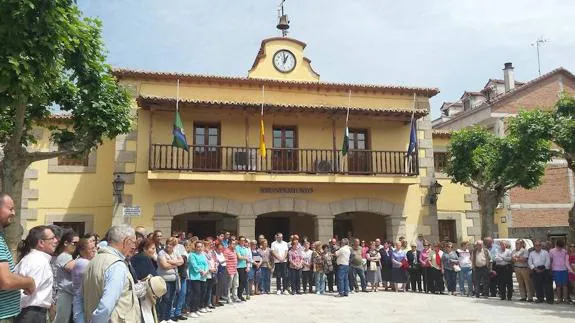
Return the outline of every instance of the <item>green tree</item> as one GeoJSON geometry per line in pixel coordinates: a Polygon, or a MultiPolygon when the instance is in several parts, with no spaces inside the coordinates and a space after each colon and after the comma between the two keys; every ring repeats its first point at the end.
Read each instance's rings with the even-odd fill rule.
{"type": "MultiPolygon", "coordinates": [[[[575,98],[564,94],[556,104],[551,116],[553,123],[552,141],[559,147],[559,157],[565,158],[568,168],[575,173],[575,98]]],[[[569,214],[570,238],[575,240],[575,205],[570,209],[569,214]]]]}
{"type": "Polygon", "coordinates": [[[508,191],[516,186],[530,189],[539,185],[545,169],[546,163],[552,158],[551,143],[548,139],[551,131],[552,122],[545,112],[538,111],[530,113],[522,112],[516,117],[509,119],[505,137],[499,137],[484,128],[478,127],[468,128],[454,132],[452,136],[449,151],[450,159],[445,172],[451,177],[453,182],[467,185],[477,190],[480,207],[481,225],[481,236],[491,236],[495,231],[494,216],[497,205],[508,191]]]}
{"type": "Polygon", "coordinates": [[[101,35],[101,22],[95,19],[84,18],[73,0],[2,0],[0,4],[0,92],[0,146],[3,151],[3,158],[0,163],[1,190],[11,195],[16,203],[17,213],[15,224],[10,226],[6,232],[10,247],[14,249],[21,236],[20,211],[24,172],[29,165],[37,161],[63,156],[78,156],[101,144],[105,138],[114,138],[118,135],[129,131],[131,127],[130,99],[126,91],[119,86],[112,75],[110,66],[105,63],[104,47],[101,35]],[[51,140],[59,146],[58,151],[32,151],[28,148],[35,143],[32,128],[44,125],[51,131],[51,140]],[[64,125],[49,125],[49,116],[58,108],[69,115],[69,122],[64,125]]]}

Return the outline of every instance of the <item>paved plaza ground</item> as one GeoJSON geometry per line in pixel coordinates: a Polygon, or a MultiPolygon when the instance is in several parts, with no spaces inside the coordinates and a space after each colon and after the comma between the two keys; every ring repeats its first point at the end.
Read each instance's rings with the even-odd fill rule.
{"type": "Polygon", "coordinates": [[[575,305],[555,305],[524,303],[516,301],[501,301],[495,298],[479,299],[455,296],[408,293],[378,292],[352,294],[345,298],[337,298],[332,295],[317,295],[313,294],[295,295],[265,295],[255,296],[246,302],[222,307],[197,319],[189,319],[185,322],[292,322],[319,323],[330,322],[402,322],[487,322],[508,323],[519,322],[523,323],[534,322],[542,323],[549,322],[575,322],[575,305]]]}

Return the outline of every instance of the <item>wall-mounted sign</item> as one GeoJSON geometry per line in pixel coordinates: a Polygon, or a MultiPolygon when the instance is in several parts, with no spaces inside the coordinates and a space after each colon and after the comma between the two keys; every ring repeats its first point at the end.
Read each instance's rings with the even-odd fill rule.
{"type": "Polygon", "coordinates": [[[123,216],[127,217],[131,217],[140,216],[141,214],[141,210],[140,206],[125,206],[123,209],[123,216]]]}
{"type": "Polygon", "coordinates": [[[260,188],[260,193],[265,194],[309,194],[313,193],[313,188],[304,187],[302,188],[280,187],[264,187],[260,188]]]}

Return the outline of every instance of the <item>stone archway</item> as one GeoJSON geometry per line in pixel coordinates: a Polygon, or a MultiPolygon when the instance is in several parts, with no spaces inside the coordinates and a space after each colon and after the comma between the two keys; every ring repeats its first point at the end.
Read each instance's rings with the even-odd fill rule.
{"type": "Polygon", "coordinates": [[[365,198],[355,198],[336,201],[329,204],[331,217],[334,218],[338,215],[352,213],[366,213],[375,214],[385,217],[385,233],[387,237],[396,240],[401,236],[405,236],[406,232],[404,210],[403,205],[391,203],[381,199],[365,198]]]}
{"type": "Polygon", "coordinates": [[[156,203],[153,221],[155,230],[161,230],[165,233],[171,235],[171,224],[174,217],[179,215],[202,212],[209,212],[226,214],[231,215],[236,217],[238,224],[238,234],[245,234],[249,227],[253,225],[255,217],[251,203],[244,203],[225,198],[215,197],[190,197],[184,199],[168,202],[156,203]]]}
{"type": "Polygon", "coordinates": [[[253,203],[244,203],[230,199],[218,197],[191,197],[169,202],[156,203],[154,217],[153,216],[154,229],[158,229],[165,233],[171,234],[171,222],[174,216],[190,213],[205,212],[223,213],[237,217],[238,235],[255,238],[255,221],[257,216],[277,212],[289,212],[304,213],[314,217],[316,236],[320,241],[326,241],[333,236],[333,221],[336,215],[351,212],[367,212],[385,216],[387,220],[387,236],[396,239],[400,236],[405,234],[405,217],[403,213],[403,205],[395,204],[379,199],[367,198],[361,198],[345,199],[327,203],[295,198],[275,198],[257,201],[253,203]]]}

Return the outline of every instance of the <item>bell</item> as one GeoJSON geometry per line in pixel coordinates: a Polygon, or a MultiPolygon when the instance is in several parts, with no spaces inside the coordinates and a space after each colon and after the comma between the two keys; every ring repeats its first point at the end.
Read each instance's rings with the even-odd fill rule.
{"type": "Polygon", "coordinates": [[[288,16],[286,15],[281,15],[279,19],[279,22],[277,26],[276,25],[277,29],[278,29],[283,31],[289,29],[289,23],[288,16]]]}

